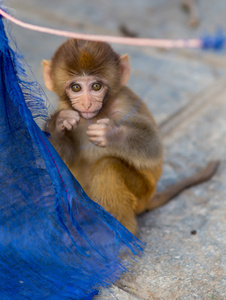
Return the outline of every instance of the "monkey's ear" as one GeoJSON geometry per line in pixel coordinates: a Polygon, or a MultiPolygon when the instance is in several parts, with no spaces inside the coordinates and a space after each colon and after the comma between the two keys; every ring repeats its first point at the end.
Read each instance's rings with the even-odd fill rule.
{"type": "Polygon", "coordinates": [[[125,86],[127,83],[129,79],[130,75],[130,69],[129,58],[128,54],[125,54],[120,57],[120,63],[122,70],[121,80],[120,81],[122,86],[125,86]]]}
{"type": "Polygon", "coordinates": [[[51,77],[51,62],[46,60],[44,60],[42,61],[43,71],[43,75],[45,84],[47,88],[51,91],[53,91],[53,81],[51,77]]]}

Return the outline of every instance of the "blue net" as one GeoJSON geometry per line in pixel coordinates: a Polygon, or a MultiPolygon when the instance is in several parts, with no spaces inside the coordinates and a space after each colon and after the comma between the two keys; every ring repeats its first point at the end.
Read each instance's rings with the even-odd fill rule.
{"type": "Polygon", "coordinates": [[[118,278],[125,270],[126,265],[121,258],[123,253],[138,254],[142,249],[141,243],[114,218],[96,203],[89,199],[49,142],[32,117],[32,113],[38,117],[45,115],[45,109],[43,100],[28,92],[33,88],[20,79],[20,70],[23,71],[18,63],[15,52],[9,47],[2,20],[0,18],[0,58],[1,62],[0,75],[0,191],[0,299],[7,299],[91,299],[97,294],[100,287],[107,287],[118,278]],[[25,100],[29,94],[28,105],[25,100]]]}

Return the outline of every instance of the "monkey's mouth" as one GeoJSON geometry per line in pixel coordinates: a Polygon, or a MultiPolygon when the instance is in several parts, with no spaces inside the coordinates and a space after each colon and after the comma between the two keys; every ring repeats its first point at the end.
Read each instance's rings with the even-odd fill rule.
{"type": "Polygon", "coordinates": [[[83,118],[88,119],[90,119],[94,117],[98,114],[99,111],[94,111],[92,112],[80,112],[80,114],[83,118]]]}

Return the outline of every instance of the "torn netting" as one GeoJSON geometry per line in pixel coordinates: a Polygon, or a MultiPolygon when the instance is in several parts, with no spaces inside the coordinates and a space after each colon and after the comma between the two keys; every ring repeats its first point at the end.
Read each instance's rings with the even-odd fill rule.
{"type": "MultiPolygon", "coordinates": [[[[138,255],[142,247],[140,242],[115,219],[96,203],[89,199],[34,121],[32,115],[25,102],[25,83],[18,77],[18,63],[13,50],[9,47],[2,20],[0,18],[0,59],[1,63],[0,78],[0,222],[0,299],[92,299],[93,295],[97,294],[100,287],[108,286],[118,278],[125,270],[125,266],[120,258],[121,252],[128,251],[138,255]]],[[[30,107],[33,99],[29,98],[30,107]]],[[[37,96],[34,96],[33,100],[37,101],[37,96]]]]}

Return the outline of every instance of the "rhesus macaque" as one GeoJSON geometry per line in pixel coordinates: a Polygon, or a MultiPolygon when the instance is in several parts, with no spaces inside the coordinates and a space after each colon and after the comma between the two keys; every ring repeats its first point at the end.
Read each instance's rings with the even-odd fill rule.
{"type": "Polygon", "coordinates": [[[169,188],[166,192],[160,193],[155,196],[156,186],[162,172],[163,146],[158,128],[145,103],[126,86],[130,73],[129,60],[128,55],[119,56],[108,44],[101,42],[95,42],[70,39],[60,46],[50,61],[43,61],[45,83],[48,89],[55,92],[59,97],[59,106],[56,113],[52,115],[47,125],[48,130],[51,134],[51,142],[90,198],[96,201],[119,220],[129,231],[135,234],[137,230],[136,215],[166,203],[171,198],[187,186],[206,180],[213,175],[217,164],[212,162],[208,167],[195,177],[189,178],[169,188]]]}

